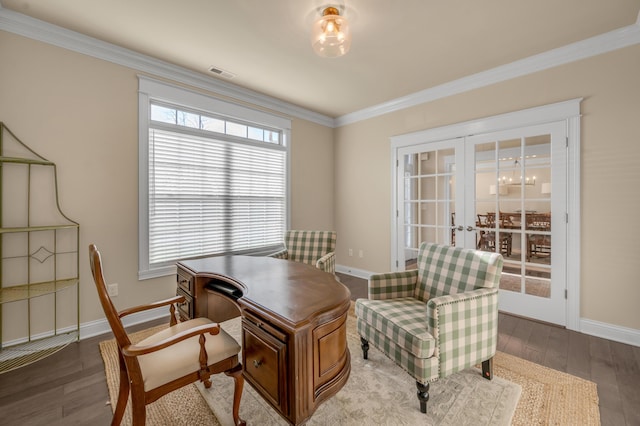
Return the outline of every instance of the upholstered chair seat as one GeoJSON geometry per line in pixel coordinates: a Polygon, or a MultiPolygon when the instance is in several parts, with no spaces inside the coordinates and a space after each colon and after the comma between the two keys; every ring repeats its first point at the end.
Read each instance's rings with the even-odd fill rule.
{"type": "MultiPolygon", "coordinates": [[[[173,345],[170,351],[159,351],[139,356],[138,360],[143,377],[145,391],[156,388],[200,369],[199,357],[200,349],[198,336],[194,336],[173,345]]],[[[205,348],[207,355],[207,364],[213,364],[238,354],[241,349],[237,341],[221,328],[217,335],[206,335],[205,348]]],[[[160,331],[137,343],[137,346],[147,346],[154,345],[168,338],[172,338],[181,332],[190,330],[197,326],[213,324],[208,318],[196,318],[184,322],[180,322],[173,326],[160,331]]]]}

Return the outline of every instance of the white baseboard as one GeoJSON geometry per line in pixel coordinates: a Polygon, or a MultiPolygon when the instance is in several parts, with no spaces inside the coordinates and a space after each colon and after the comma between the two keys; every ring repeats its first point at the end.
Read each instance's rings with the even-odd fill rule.
{"type": "Polygon", "coordinates": [[[614,325],[583,318],[580,321],[580,330],[582,333],[618,342],[640,347],[640,330],[614,325]]]}
{"type": "MultiPolygon", "coordinates": [[[[134,325],[165,317],[169,318],[168,307],[160,307],[151,310],[139,312],[126,316],[122,321],[125,328],[134,325]]],[[[111,332],[111,328],[106,318],[81,324],[80,329],[80,340],[111,332]]]]}
{"type": "Polygon", "coordinates": [[[336,272],[342,273],[367,280],[368,280],[369,276],[373,274],[373,272],[368,271],[355,268],[347,266],[340,265],[336,265],[336,272]]]}

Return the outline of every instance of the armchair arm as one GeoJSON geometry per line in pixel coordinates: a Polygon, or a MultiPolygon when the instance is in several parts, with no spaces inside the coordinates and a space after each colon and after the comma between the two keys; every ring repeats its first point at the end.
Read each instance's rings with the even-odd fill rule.
{"type": "Polygon", "coordinates": [[[206,324],[194,327],[176,334],[163,340],[150,345],[142,346],[132,344],[125,347],[122,350],[123,355],[133,357],[148,354],[166,348],[179,342],[195,336],[207,333],[214,335],[218,334],[220,330],[218,323],[212,323],[210,324],[206,324]]]}
{"type": "Polygon", "coordinates": [[[368,298],[372,300],[380,300],[406,297],[410,297],[414,296],[415,287],[417,282],[418,274],[418,269],[411,270],[370,275],[368,282],[368,298]]]}
{"type": "Polygon", "coordinates": [[[321,257],[321,258],[317,260],[316,265],[317,268],[330,273],[335,273],[335,252],[329,252],[321,257]]]}
{"type": "Polygon", "coordinates": [[[439,359],[439,377],[443,377],[489,359],[495,355],[497,343],[498,313],[498,288],[483,288],[472,291],[442,296],[430,299],[427,303],[428,330],[436,340],[436,355],[439,359]]]}
{"type": "Polygon", "coordinates": [[[281,259],[288,259],[288,251],[285,247],[285,249],[278,251],[267,256],[281,259]]]}
{"type": "Polygon", "coordinates": [[[121,318],[131,314],[143,311],[157,308],[163,306],[171,305],[175,303],[183,303],[187,300],[182,296],[176,296],[169,299],[164,300],[145,305],[141,305],[129,308],[123,310],[118,313],[118,317],[121,318]]]}

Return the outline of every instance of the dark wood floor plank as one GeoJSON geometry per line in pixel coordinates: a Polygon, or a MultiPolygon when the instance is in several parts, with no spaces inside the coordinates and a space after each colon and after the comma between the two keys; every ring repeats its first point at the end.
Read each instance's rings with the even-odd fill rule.
{"type": "Polygon", "coordinates": [[[517,323],[505,348],[505,351],[513,355],[529,360],[532,355],[535,359],[535,354],[528,350],[526,343],[528,341],[534,322],[525,320],[521,318],[517,318],[517,323]]]}
{"type": "Polygon", "coordinates": [[[0,405],[2,414],[2,423],[10,425],[37,424],[43,424],[52,423],[62,418],[62,414],[63,406],[62,402],[63,390],[62,386],[43,389],[37,389],[31,388],[30,396],[25,397],[7,404],[0,405]]]}
{"type": "Polygon", "coordinates": [[[640,377],[636,374],[628,374],[618,373],[617,375],[618,385],[622,407],[626,420],[627,424],[640,425],[640,377]]]}
{"type": "Polygon", "coordinates": [[[623,425],[633,426],[631,425],[638,426],[631,423],[626,423],[625,416],[621,411],[613,410],[609,408],[600,406],[601,426],[625,426],[623,425]]]}
{"type": "Polygon", "coordinates": [[[547,343],[548,345],[546,349],[543,364],[548,367],[561,371],[567,371],[567,363],[569,347],[568,346],[568,333],[566,329],[558,327],[550,327],[549,336],[547,343]]]}
{"type": "Polygon", "coordinates": [[[590,335],[589,342],[591,360],[590,364],[591,368],[591,378],[598,383],[606,383],[617,387],[617,380],[615,371],[613,367],[613,363],[610,345],[608,341],[590,335]]]}
{"type": "Polygon", "coordinates": [[[609,342],[614,370],[615,371],[623,409],[627,424],[635,424],[640,425],[640,360],[636,358],[634,351],[635,348],[630,345],[617,342],[609,342]]]}
{"type": "Polygon", "coordinates": [[[568,331],[569,348],[567,362],[567,373],[580,377],[587,380],[591,380],[591,373],[589,347],[589,336],[572,331],[568,331]]]}

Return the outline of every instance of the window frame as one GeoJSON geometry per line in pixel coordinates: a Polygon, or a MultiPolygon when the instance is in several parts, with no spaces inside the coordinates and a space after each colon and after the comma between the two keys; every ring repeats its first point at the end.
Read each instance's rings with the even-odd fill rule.
{"type": "MultiPolygon", "coordinates": [[[[139,75],[138,111],[139,143],[139,201],[138,219],[139,225],[139,246],[138,279],[143,280],[175,274],[175,265],[159,266],[151,266],[149,260],[149,131],[151,123],[151,103],[172,105],[187,111],[193,110],[223,118],[227,117],[233,122],[277,129],[282,132],[282,140],[279,146],[284,147],[286,156],[285,167],[286,178],[285,185],[285,229],[289,229],[290,217],[290,167],[291,163],[290,152],[291,124],[290,119],[220,99],[191,90],[145,76],[139,75]]],[[[270,143],[253,141],[257,143],[270,143]]]]}

